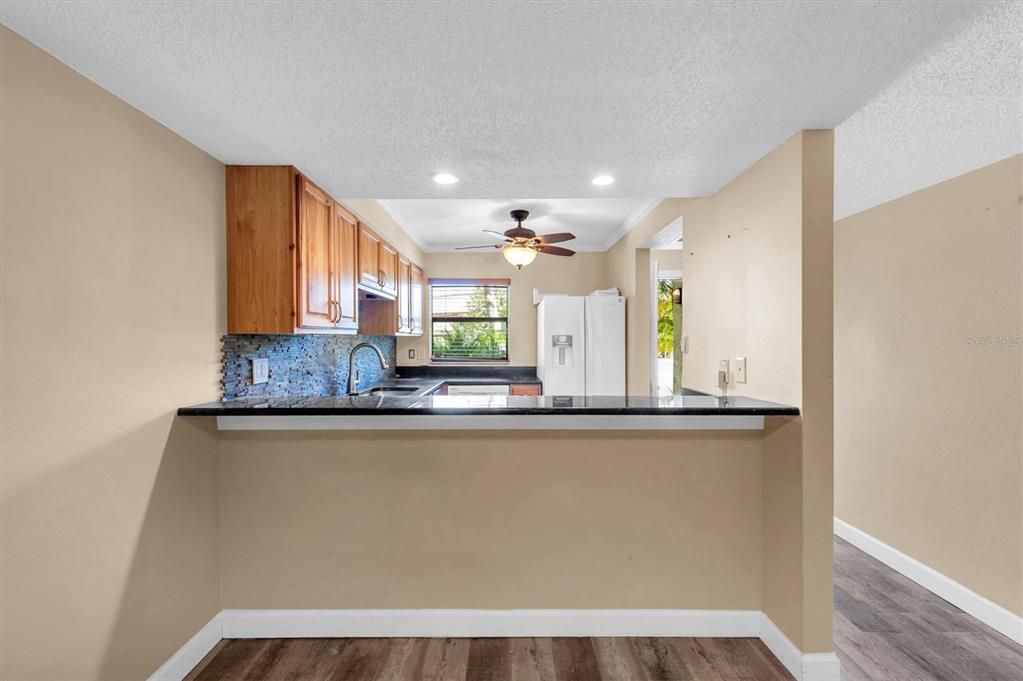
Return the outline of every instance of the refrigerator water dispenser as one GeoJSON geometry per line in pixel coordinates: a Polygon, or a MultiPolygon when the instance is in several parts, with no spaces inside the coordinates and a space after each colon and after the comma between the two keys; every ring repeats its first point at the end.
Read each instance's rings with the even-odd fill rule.
{"type": "Polygon", "coordinates": [[[552,336],[553,358],[553,366],[558,367],[573,367],[573,339],[572,335],[564,335],[556,334],[552,336]]]}

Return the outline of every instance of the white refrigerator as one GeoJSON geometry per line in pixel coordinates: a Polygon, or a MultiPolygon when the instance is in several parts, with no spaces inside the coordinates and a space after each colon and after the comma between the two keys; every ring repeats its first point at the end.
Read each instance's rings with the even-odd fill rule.
{"type": "Polygon", "coordinates": [[[544,296],[537,308],[538,322],[537,372],[546,396],[621,396],[626,394],[625,375],[625,297],[606,295],[578,296],[544,296]]]}

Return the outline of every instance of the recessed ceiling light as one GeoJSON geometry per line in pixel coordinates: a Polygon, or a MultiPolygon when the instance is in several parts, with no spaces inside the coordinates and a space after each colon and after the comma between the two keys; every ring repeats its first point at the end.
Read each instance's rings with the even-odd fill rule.
{"type": "Polygon", "coordinates": [[[460,182],[458,177],[448,173],[438,173],[433,175],[432,179],[435,183],[443,185],[450,185],[460,182]]]}
{"type": "Polygon", "coordinates": [[[606,186],[614,183],[615,179],[613,176],[607,175],[600,175],[592,178],[592,184],[598,186],[606,186]]]}

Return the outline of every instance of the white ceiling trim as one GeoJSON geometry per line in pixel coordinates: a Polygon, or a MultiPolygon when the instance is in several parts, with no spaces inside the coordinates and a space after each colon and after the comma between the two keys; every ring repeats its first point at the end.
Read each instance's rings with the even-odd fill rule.
{"type": "Polygon", "coordinates": [[[658,197],[649,199],[638,206],[614,234],[613,234],[605,241],[600,250],[606,251],[611,249],[614,245],[637,225],[646,217],[663,201],[663,197],[658,197]]]}
{"type": "Polygon", "coordinates": [[[651,237],[648,241],[641,245],[642,248],[658,249],[663,250],[681,250],[685,247],[681,240],[684,234],[684,215],[680,216],[667,225],[651,237]]]}
{"type": "Polygon", "coordinates": [[[411,222],[406,219],[398,208],[392,202],[387,200],[377,199],[377,202],[381,207],[405,232],[424,252],[432,252],[420,233],[412,227],[411,222]]]}

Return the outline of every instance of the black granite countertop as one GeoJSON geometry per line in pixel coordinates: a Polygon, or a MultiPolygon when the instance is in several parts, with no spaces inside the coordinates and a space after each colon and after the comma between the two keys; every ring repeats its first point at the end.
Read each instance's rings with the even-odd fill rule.
{"type": "MultiPolygon", "coordinates": [[[[714,415],[793,416],[800,414],[796,407],[740,396],[718,397],[710,395],[691,395],[658,397],[620,396],[581,397],[577,396],[438,395],[420,394],[432,380],[434,387],[448,381],[432,379],[396,380],[379,384],[385,389],[389,383],[410,387],[412,382],[424,384],[411,395],[377,394],[328,397],[285,397],[249,398],[201,404],[180,408],[177,413],[182,416],[325,415],[514,415],[714,415]]],[[[472,379],[469,383],[479,384],[480,380],[472,379]]]]}

